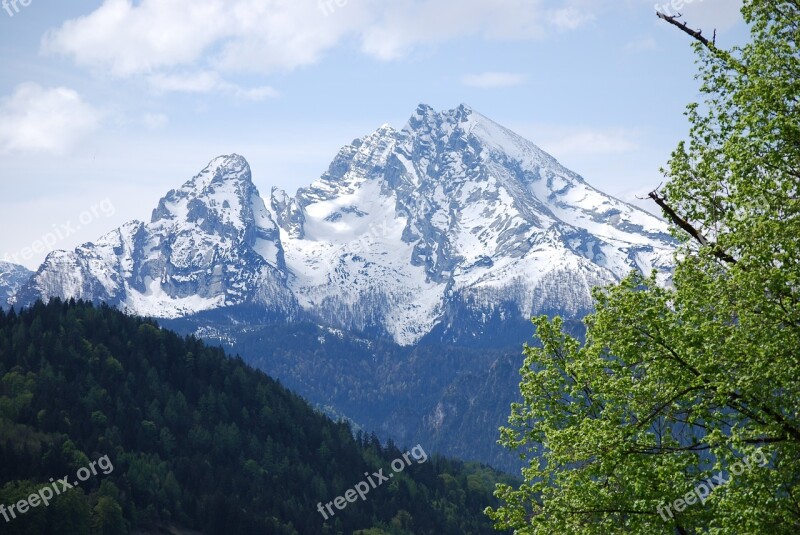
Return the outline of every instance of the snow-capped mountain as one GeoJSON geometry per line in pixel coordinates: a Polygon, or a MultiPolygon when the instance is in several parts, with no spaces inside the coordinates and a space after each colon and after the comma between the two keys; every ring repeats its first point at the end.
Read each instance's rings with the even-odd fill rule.
{"type": "Polygon", "coordinates": [[[172,318],[239,305],[254,305],[290,318],[303,317],[331,327],[387,335],[404,346],[417,343],[436,328],[445,336],[463,328],[478,330],[494,318],[522,320],[541,312],[559,312],[576,318],[591,309],[590,288],[623,278],[631,269],[668,271],[674,245],[664,221],[598,191],[533,144],[465,106],[441,113],[421,104],[402,131],[385,126],[343,148],[322,177],[293,196],[274,188],[266,203],[259,197],[245,159],[236,155],[217,158],[197,176],[162,199],[148,224],[134,221],[75,251],[52,253],[14,300],[19,304],[50,295],[106,301],[136,314],[172,318]]]}
{"type": "Polygon", "coordinates": [[[9,301],[12,297],[31,277],[33,273],[25,267],[11,263],[0,261],[0,309],[6,308],[9,304],[9,301]]]}
{"type": "Polygon", "coordinates": [[[291,287],[302,308],[315,314],[321,323],[362,331],[377,323],[398,342],[412,345],[439,323],[444,327],[456,316],[470,310],[477,319],[486,317],[503,304],[514,304],[505,313],[526,319],[536,312],[555,311],[578,317],[591,308],[590,287],[615,281],[635,268],[648,272],[654,267],[669,270],[673,245],[664,221],[596,190],[535,145],[465,106],[441,114],[422,104],[402,131],[386,126],[342,149],[328,170],[320,179],[291,199],[283,191],[273,191],[270,206],[280,227],[291,287]]]}
{"type": "Polygon", "coordinates": [[[287,286],[285,266],[277,228],[252,182],[249,165],[242,157],[235,155],[215,158],[204,170],[181,187],[168,193],[153,212],[150,223],[132,221],[100,238],[96,243],[87,243],[70,252],[60,251],[51,253],[37,272],[15,297],[15,302],[24,303],[43,297],[79,298],[95,301],[103,301],[135,314],[158,317],[177,317],[246,302],[262,302],[279,309],[286,305],[291,313],[294,300],[287,286]]]}

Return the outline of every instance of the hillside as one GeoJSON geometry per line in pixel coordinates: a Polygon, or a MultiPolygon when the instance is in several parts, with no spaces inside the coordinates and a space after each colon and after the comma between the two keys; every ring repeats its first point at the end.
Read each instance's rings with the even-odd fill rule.
{"type": "Polygon", "coordinates": [[[373,435],[353,435],[347,424],[330,421],[272,379],[194,338],[182,338],[150,321],[129,317],[109,307],[55,300],[20,312],[0,313],[0,464],[0,504],[12,505],[67,474],[77,474],[102,458],[110,470],[94,474],[79,485],[56,497],[49,507],[40,506],[2,524],[2,533],[121,533],[177,527],[212,534],[260,533],[283,534],[355,533],[372,528],[372,534],[494,533],[481,511],[495,500],[490,496],[498,476],[487,468],[426,455],[424,443],[399,449],[391,443],[383,447],[373,435]],[[346,508],[325,520],[318,509],[379,471],[395,476],[346,508]],[[394,474],[391,465],[409,450],[407,469],[394,474]]]}

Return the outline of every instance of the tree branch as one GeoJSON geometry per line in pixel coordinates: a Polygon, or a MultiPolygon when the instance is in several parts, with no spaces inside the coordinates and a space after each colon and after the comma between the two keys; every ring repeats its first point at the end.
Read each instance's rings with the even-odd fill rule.
{"type": "Polygon", "coordinates": [[[680,15],[674,16],[670,16],[657,11],[656,13],[659,18],[678,28],[699,42],[708,49],[711,53],[727,62],[733,68],[743,74],[747,74],[747,68],[729,53],[717,47],[715,43],[716,39],[716,29],[714,32],[714,38],[711,42],[706,38],[702,36],[702,30],[694,30],[688,27],[687,23],[680,23],[677,19],[680,15]]]}
{"type": "Polygon", "coordinates": [[[661,197],[656,191],[652,191],[648,196],[662,208],[672,221],[676,225],[685,231],[697,241],[702,246],[711,246],[713,255],[720,260],[730,264],[735,264],[738,262],[733,257],[722,250],[716,244],[711,244],[704,235],[686,220],[679,216],[667,203],[664,197],[661,197]]]}
{"type": "Polygon", "coordinates": [[[653,191],[648,194],[648,197],[658,204],[675,224],[692,236],[700,245],[704,246],[708,245],[708,241],[705,236],[692,226],[689,222],[682,218],[666,203],[665,198],[660,196],[657,191],[653,191]]]}
{"type": "Polygon", "coordinates": [[[679,23],[676,16],[669,16],[660,12],[656,12],[657,16],[661,19],[677,27],[710,49],[715,49],[714,43],[702,36],[702,30],[693,30],[688,27],[686,23],[679,23]]]}

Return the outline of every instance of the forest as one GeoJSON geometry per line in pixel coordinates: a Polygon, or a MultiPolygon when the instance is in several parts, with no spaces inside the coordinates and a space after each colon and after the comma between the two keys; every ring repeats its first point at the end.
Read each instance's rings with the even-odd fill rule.
{"type": "Polygon", "coordinates": [[[382,444],[374,434],[353,433],[348,424],[333,422],[263,373],[192,337],[180,337],[151,321],[130,317],[109,307],[56,299],[19,312],[0,312],[0,482],[0,504],[12,505],[66,474],[70,476],[96,459],[107,455],[115,470],[107,475],[101,473],[60,495],[47,507],[39,506],[7,522],[0,518],[3,534],[69,533],[82,534],[154,533],[174,528],[208,533],[335,534],[339,533],[388,534],[493,533],[490,520],[483,515],[483,507],[497,501],[491,496],[496,483],[510,479],[482,466],[432,456],[424,463],[415,463],[366,497],[324,522],[316,507],[333,499],[364,478],[363,473],[389,469],[390,463],[414,445],[382,444]]]}

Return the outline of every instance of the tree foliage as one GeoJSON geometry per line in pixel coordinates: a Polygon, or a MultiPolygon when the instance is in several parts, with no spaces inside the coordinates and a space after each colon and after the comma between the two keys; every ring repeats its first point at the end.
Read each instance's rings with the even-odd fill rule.
{"type": "Polygon", "coordinates": [[[390,463],[404,454],[395,444],[383,445],[375,435],[355,435],[347,423],[331,421],[271,378],[193,337],[183,338],[149,321],[129,317],[109,307],[55,300],[18,312],[0,312],[0,482],[0,504],[11,505],[48,485],[49,479],[73,475],[92,461],[108,455],[114,470],[94,476],[61,495],[47,507],[40,506],[7,522],[0,515],[0,533],[38,534],[47,533],[117,534],[190,529],[209,534],[342,534],[370,528],[393,535],[455,533],[494,533],[490,521],[481,512],[487,503],[496,502],[491,491],[502,476],[488,468],[432,456],[423,464],[415,463],[361,499],[326,520],[318,512],[318,503],[330,502],[365,478],[364,473],[390,472],[390,463]]]}
{"type": "Polygon", "coordinates": [[[742,13],[751,30],[751,41],[743,47],[724,51],[713,42],[696,42],[704,101],[688,106],[691,134],[673,153],[667,172],[670,180],[663,193],[656,193],[682,241],[670,287],[659,287],[654,276],[631,275],[617,286],[595,291],[596,312],[586,318],[587,334],[583,343],[563,333],[561,319],[536,318],[538,347],[526,347],[521,386],[524,402],[513,405],[508,427],[501,430],[501,444],[518,451],[527,461],[522,487],[499,485],[496,493],[504,506],[486,511],[498,526],[529,534],[688,533],[800,533],[800,239],[800,29],[800,2],[783,0],[745,0],[742,13]],[[701,484],[711,490],[703,503],[686,499],[701,484]],[[763,454],[765,463],[742,468],[744,461],[763,454]]]}

